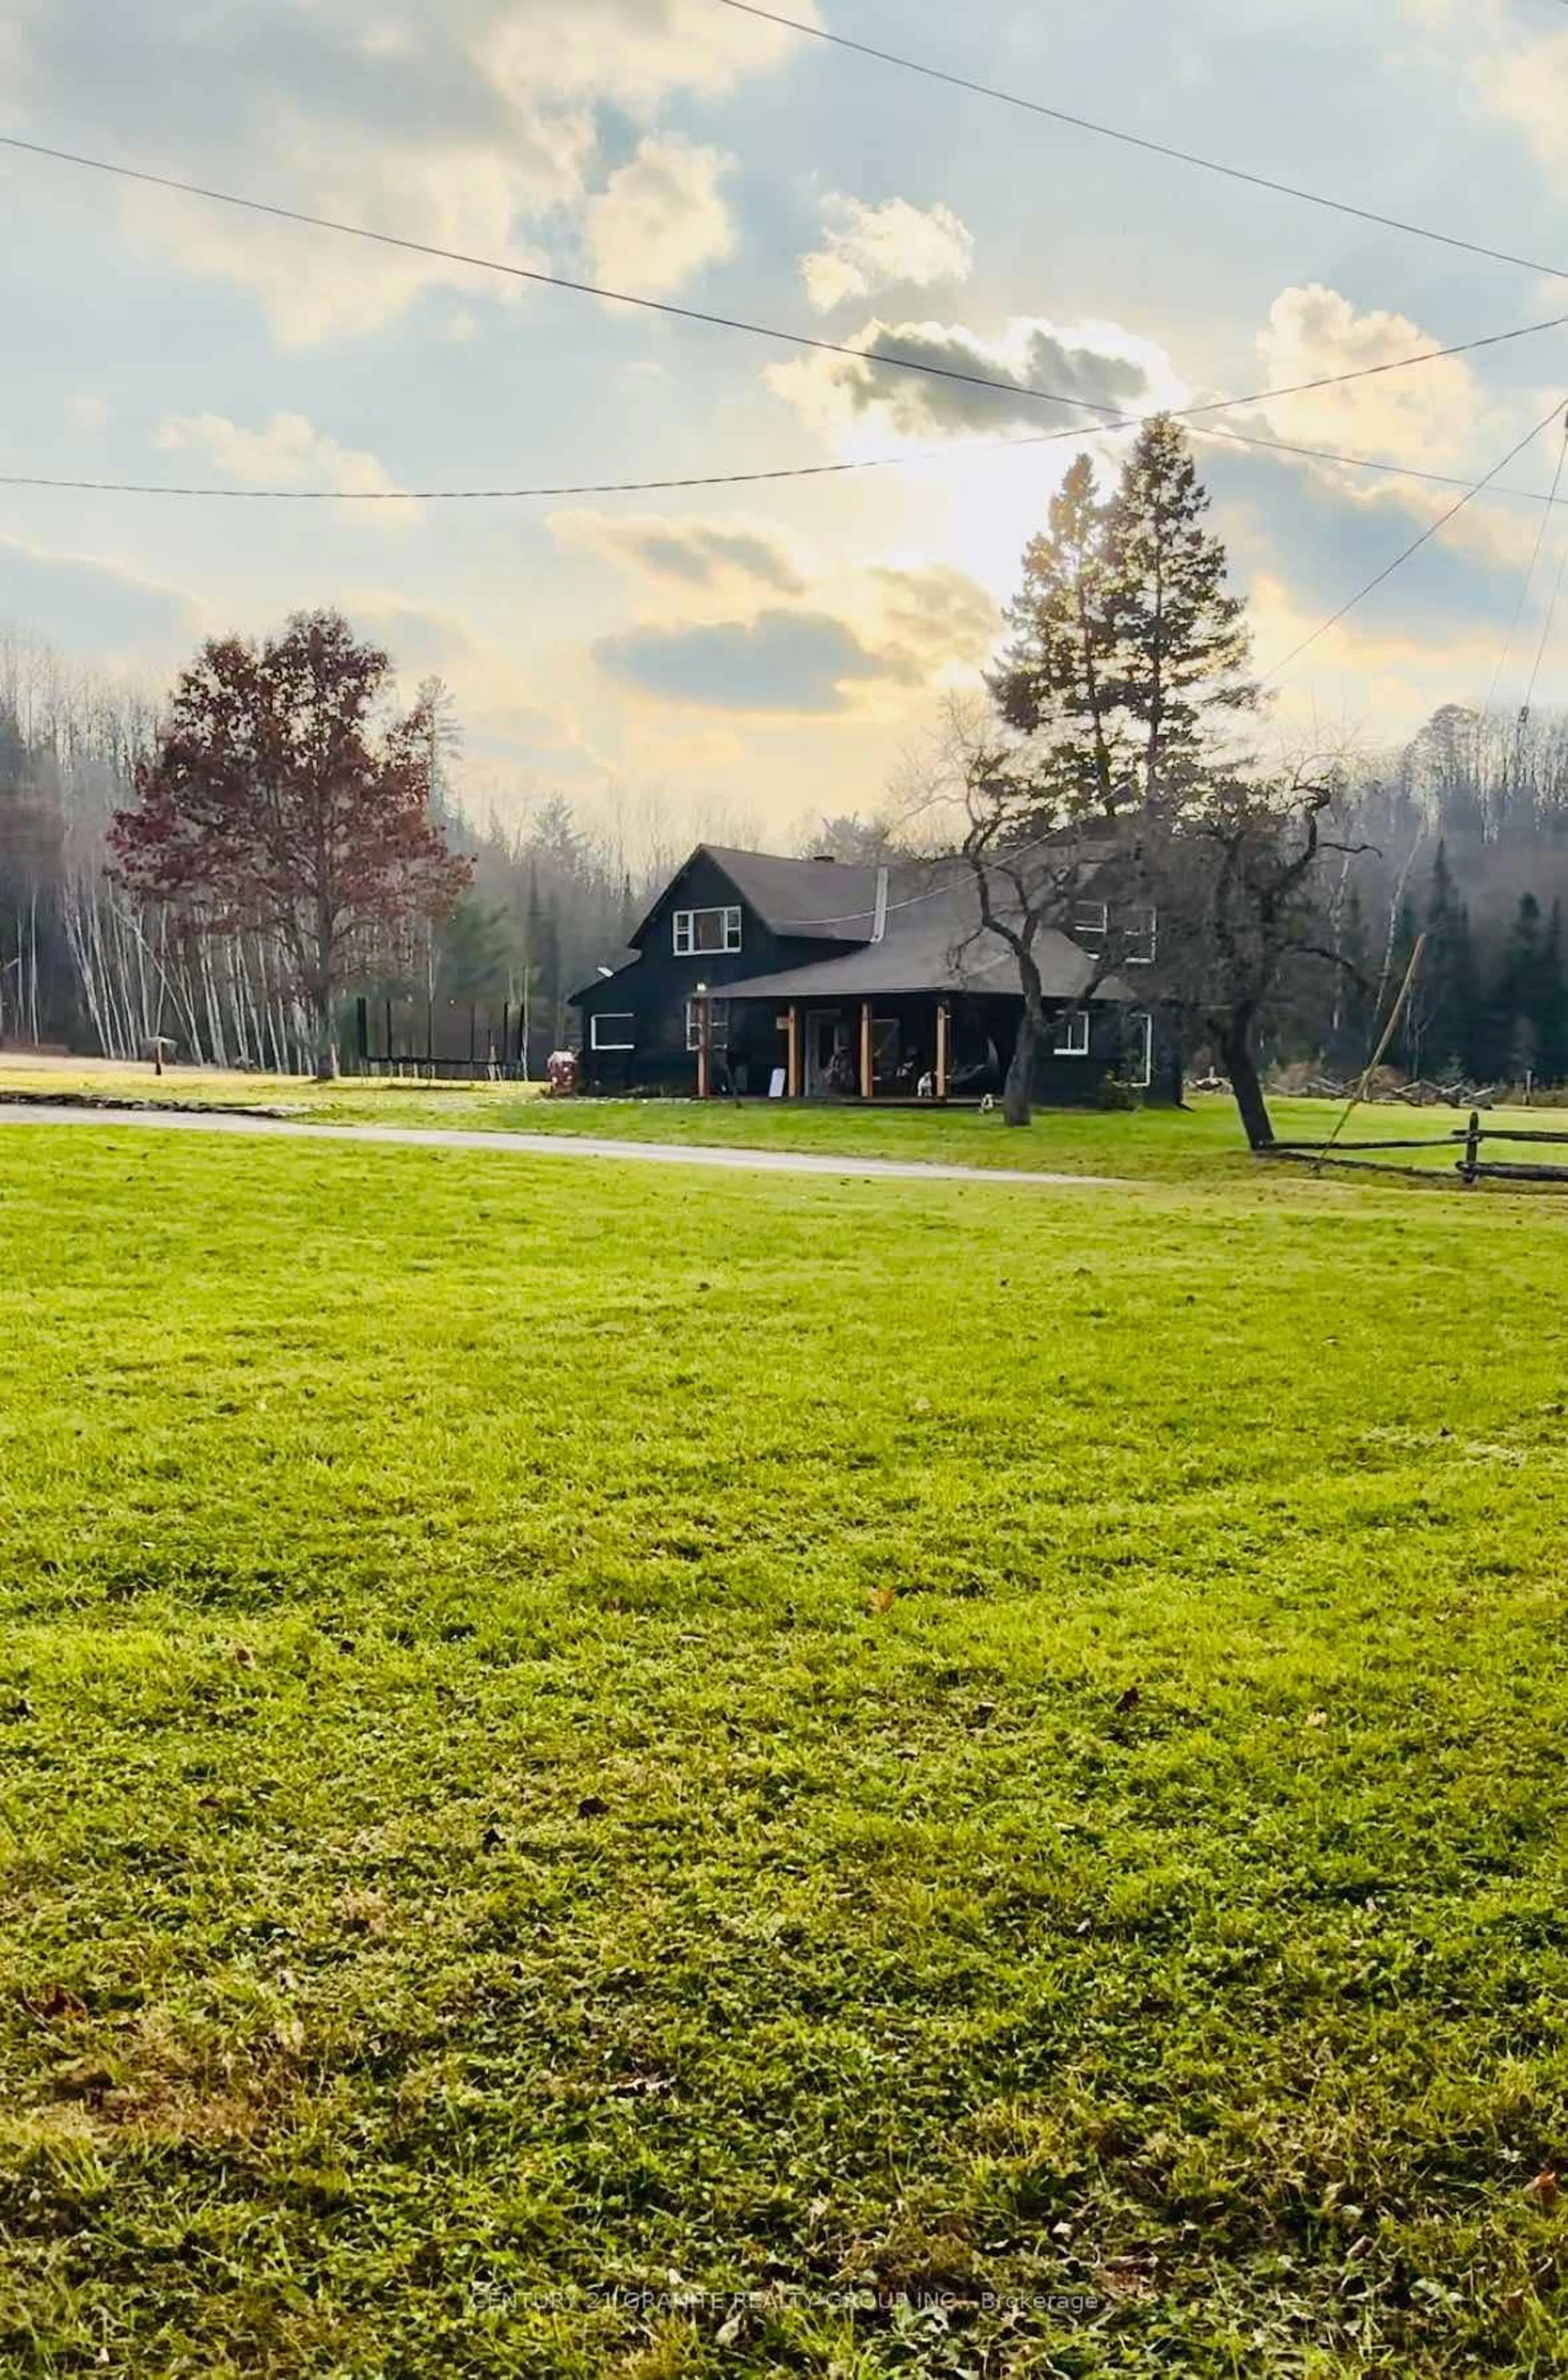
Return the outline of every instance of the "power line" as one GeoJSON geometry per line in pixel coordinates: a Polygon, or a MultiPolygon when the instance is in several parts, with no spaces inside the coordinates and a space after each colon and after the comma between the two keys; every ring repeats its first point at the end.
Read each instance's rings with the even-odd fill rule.
{"type": "MultiPolygon", "coordinates": [[[[457,488],[347,490],[137,482],[38,474],[0,473],[0,485],[89,492],[257,502],[379,504],[497,501],[678,492],[837,476],[951,461],[1140,427],[1158,414],[1128,415],[1046,433],[826,463],[633,480],[457,488]]],[[[1190,423],[1196,435],[1318,461],[1467,490],[1474,484],[1455,475],[1432,472],[1381,457],[1352,455],[1213,425],[1197,418],[1358,381],[1560,328],[1568,321],[1568,315],[1309,382],[1205,402],[1187,408],[1160,408],[1167,418],[1190,423]]],[[[1523,489],[1499,488],[1494,492],[1549,506],[1558,503],[1555,485],[1550,495],[1523,489]]]]}
{"type": "MultiPolygon", "coordinates": [[[[954,462],[1134,428],[1156,417],[1150,415],[1051,433],[920,450],[907,454],[759,470],[630,480],[485,487],[369,491],[238,487],[231,485],[118,481],[59,476],[0,473],[0,486],[97,493],[258,502],[373,504],[501,501],[669,492],[745,486],[954,462]]],[[[1483,492],[1474,481],[1381,458],[1317,448],[1209,424],[1197,424],[1193,435],[1433,485],[1483,492]]],[[[1547,507],[1568,507],[1568,497],[1494,483],[1486,492],[1547,507]]]]}
{"type": "MultiPolygon", "coordinates": [[[[1568,566],[1568,546],[1564,546],[1526,691],[1520,715],[1521,724],[1527,716],[1533,702],[1537,684],[1550,639],[1568,566]]],[[[1568,418],[1564,419],[1564,445],[1559,455],[1560,472],[1564,455],[1568,455],[1568,418]]]]}
{"type": "Polygon", "coordinates": [[[1115,416],[1119,408],[1054,390],[906,357],[883,356],[871,349],[612,288],[545,271],[489,259],[170,176],[6,135],[0,135],[0,146],[148,186],[445,261],[715,328],[720,328],[775,342],[962,385],[983,388],[1094,414],[1115,416]]]}
{"type": "MultiPolygon", "coordinates": [[[[952,383],[976,387],[1104,417],[1119,427],[1124,408],[1028,383],[862,347],[741,318],[701,310],[452,249],[22,139],[0,133],[0,147],[144,185],[398,249],[685,321],[952,383]]],[[[1559,317],[1442,348],[1260,393],[1256,397],[1218,399],[1183,410],[1177,418],[1188,419],[1236,405],[1316,390],[1510,342],[1560,326],[1568,317],[1559,317]]]]}
{"type": "Polygon", "coordinates": [[[1559,567],[1531,672],[1521,713],[1522,720],[1527,715],[1532,705],[1538,678],[1545,655],[1565,577],[1568,573],[1568,547],[1565,547],[1559,567]]]}
{"type": "Polygon", "coordinates": [[[1264,674],[1260,683],[1266,683],[1344,619],[1438,534],[1483,491],[1558,418],[1563,408],[1561,398],[1555,401],[1550,412],[1481,480],[1426,529],[1378,574],[1264,674]]]}
{"type": "Polygon", "coordinates": [[[1568,450],[1568,421],[1564,423],[1564,440],[1560,443],[1548,507],[1542,510],[1531,555],[1490,685],[1485,709],[1490,713],[1516,633],[1523,617],[1540,556],[1550,518],[1550,506],[1555,504],[1568,450]]]}
{"type": "Polygon", "coordinates": [[[1270,177],[1141,136],[873,45],[754,4],[754,0],[717,0],[719,6],[838,48],[999,103],[1206,172],[1465,253],[1561,279],[1568,279],[1568,269],[1507,251],[1270,177]]]}

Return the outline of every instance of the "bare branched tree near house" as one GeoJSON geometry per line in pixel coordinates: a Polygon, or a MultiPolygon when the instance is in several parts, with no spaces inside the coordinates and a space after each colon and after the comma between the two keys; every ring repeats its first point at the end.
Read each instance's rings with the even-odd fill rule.
{"type": "Polygon", "coordinates": [[[1002,1112],[1007,1124],[1029,1123],[1036,1062],[1049,1027],[1038,953],[1047,932],[1066,930],[1087,883],[1106,902],[1107,929],[1091,954],[1079,998],[1087,1007],[1125,953],[1126,892],[1140,865],[1135,846],[1108,835],[1098,806],[1076,797],[1064,787],[1043,790],[1028,740],[999,725],[988,705],[955,695],[946,702],[937,734],[911,771],[907,786],[921,806],[962,820],[959,850],[975,884],[976,927],[954,953],[960,961],[969,946],[989,940],[1001,942],[1015,959],[1022,1013],[1005,1081],[1002,1112]]]}
{"type": "Polygon", "coordinates": [[[1236,776],[1212,784],[1202,810],[1166,848],[1159,885],[1165,988],[1210,1038],[1231,1085],[1250,1148],[1272,1148],[1275,1137],[1260,1074],[1259,1036],[1272,1008],[1303,967],[1345,967],[1345,956],[1333,947],[1326,913],[1325,857],[1366,848],[1324,832],[1345,790],[1338,774],[1300,769],[1274,784],[1236,776]]]}
{"type": "Polygon", "coordinates": [[[319,1077],[337,1073],[334,1007],[356,964],[414,919],[447,914],[470,872],[429,820],[431,756],[440,739],[424,707],[400,716],[392,709],[392,664],[385,651],[356,640],[341,614],[324,613],[293,617],[282,634],[257,646],[234,638],[209,642],[181,677],[155,757],[138,771],[136,805],[116,813],[109,840],[121,878],[143,899],[170,905],[204,937],[262,932],[274,939],[312,1019],[319,1077]]]}

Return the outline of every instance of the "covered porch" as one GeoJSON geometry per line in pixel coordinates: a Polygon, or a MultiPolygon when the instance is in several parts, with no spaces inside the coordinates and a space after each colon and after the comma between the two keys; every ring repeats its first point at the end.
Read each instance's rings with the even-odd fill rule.
{"type": "MultiPolygon", "coordinates": [[[[947,903],[941,911],[915,902],[890,925],[887,939],[826,962],[718,985],[697,984],[687,1014],[698,1095],[910,1105],[998,1095],[1014,1055],[1024,1008],[1012,952],[980,940],[947,903]]],[[[1058,932],[1045,928],[1036,939],[1035,956],[1050,1026],[1033,1070],[1033,1095],[1048,1104],[1077,1105],[1092,1101],[1103,1078],[1122,1069],[1130,992],[1117,978],[1096,982],[1092,960],[1058,932]]]]}
{"type": "MultiPolygon", "coordinates": [[[[699,1098],[763,1098],[894,1105],[979,1099],[1000,1095],[1016,1044],[1022,1004],[1016,996],[923,990],[776,1000],[700,994],[693,1001],[692,1038],[699,1098]]],[[[1089,1098],[1099,1080],[1123,1063],[1123,1015],[1119,1005],[1095,1002],[1090,1011],[1055,1003],[1053,1026],[1036,1069],[1038,1095],[1069,1105],[1089,1098]]]]}

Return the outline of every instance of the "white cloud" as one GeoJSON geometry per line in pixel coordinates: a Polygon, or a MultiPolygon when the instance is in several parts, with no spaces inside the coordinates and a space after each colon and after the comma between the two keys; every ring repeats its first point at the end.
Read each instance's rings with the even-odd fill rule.
{"type": "MultiPolygon", "coordinates": [[[[539,263],[541,237],[579,229],[598,173],[600,109],[612,108],[645,128],[680,94],[718,97],[744,78],[771,72],[792,50],[789,32],[718,10],[701,0],[465,0],[379,10],[369,24],[351,7],[236,0],[205,15],[194,39],[187,0],[139,0],[133,17],[106,18],[99,0],[10,0],[0,32],[6,84],[44,122],[67,116],[89,137],[117,140],[135,122],[139,162],[159,172],[255,192],[300,210],[512,264],[539,263]]],[[[458,263],[245,215],[167,193],[123,192],[123,220],[147,246],[190,272],[229,280],[257,296],[282,344],[296,346],[377,331],[432,288],[505,298],[507,283],[458,263]]],[[[721,237],[718,201],[687,152],[670,163],[671,277],[721,237]]],[[[657,152],[636,185],[649,201],[657,152]]]]}
{"type": "MultiPolygon", "coordinates": [[[[1376,455],[1425,468],[1441,469],[1461,462],[1486,423],[1490,407],[1466,358],[1453,356],[1410,369],[1270,401],[1264,409],[1271,431],[1284,439],[1376,455]]],[[[1275,298],[1258,345],[1272,387],[1396,361],[1443,344],[1406,317],[1385,310],[1358,312],[1350,300],[1330,287],[1315,284],[1286,288],[1275,298]]]]}
{"type": "Polygon", "coordinates": [[[651,296],[669,296],[706,266],[734,252],[736,231],[719,186],[736,162],[722,152],[671,135],[645,138],[632,159],[611,175],[605,190],[586,202],[585,232],[592,270],[596,279],[651,296]]]}
{"type": "Polygon", "coordinates": [[[900,197],[874,206],[838,193],[823,200],[827,237],[822,248],[801,258],[801,270],[813,308],[826,313],[850,298],[864,297],[889,285],[910,285],[924,287],[945,281],[966,281],[973,266],[973,238],[964,223],[943,203],[925,211],[900,197]]]}
{"type": "MultiPolygon", "coordinates": [[[[769,71],[790,55],[794,37],[785,30],[714,10],[710,0],[574,0],[564,9],[558,0],[469,0],[464,14],[490,20],[480,45],[496,82],[524,100],[541,91],[561,100],[606,102],[645,119],[674,91],[683,90],[706,98],[722,96],[745,77],[769,71]]],[[[820,22],[814,0],[802,0],[790,13],[814,27],[820,22]]]]}
{"type": "Polygon", "coordinates": [[[1473,59],[1470,77],[1490,110],[1518,130],[1555,190],[1568,194],[1568,143],[1563,135],[1568,120],[1568,30],[1519,46],[1490,44],[1473,59]]]}
{"type": "MultiPolygon", "coordinates": [[[[576,183],[591,145],[585,126],[553,125],[553,149],[523,146],[509,159],[457,143],[404,147],[371,128],[323,128],[280,106],[271,165],[296,202],[305,210],[368,228],[404,228],[428,245],[528,269],[545,263],[543,250],[516,238],[516,221],[544,204],[549,192],[576,183]]],[[[517,298],[520,289],[491,273],[337,235],[237,215],[155,191],[135,191],[125,203],[132,234],[199,275],[233,280],[257,295],[282,346],[296,348],[379,330],[427,291],[455,286],[475,298],[517,298]]]]}
{"type": "MultiPolygon", "coordinates": [[[[223,415],[209,412],[197,415],[168,417],[159,428],[156,443],[163,451],[198,454],[215,472],[245,488],[326,489],[349,497],[396,494],[397,483],[376,456],[345,447],[299,412],[276,412],[260,430],[247,429],[223,415]]],[[[355,505],[355,513],[378,521],[405,521],[419,509],[411,504],[355,505]]]]}

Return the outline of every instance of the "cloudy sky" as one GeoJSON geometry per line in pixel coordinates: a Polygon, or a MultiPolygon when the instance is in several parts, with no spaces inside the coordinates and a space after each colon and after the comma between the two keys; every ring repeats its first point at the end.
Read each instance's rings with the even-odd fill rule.
{"type": "MultiPolygon", "coordinates": [[[[166,674],[203,633],[260,629],[299,605],[340,603],[415,675],[439,669],[459,694],[480,799],[561,788],[587,804],[659,790],[694,820],[740,820],[776,835],[806,814],[873,806],[947,686],[971,681],[995,638],[1020,549],[1077,445],[1019,443],[1092,417],[633,310],[0,152],[6,468],[79,478],[342,491],[601,483],[851,462],[876,468],[749,487],[411,505],[236,504],[0,488],[0,620],[118,670],[166,674]]],[[[1211,176],[907,75],[699,0],[0,0],[0,129],[462,250],[874,349],[879,346],[1136,410],[1268,388],[1568,313],[1568,285],[1211,176]]],[[[790,14],[1133,131],[1568,269],[1568,7],[1553,0],[794,0],[790,14]]],[[[1485,696],[1526,577],[1541,508],[1489,495],[1279,679],[1274,734],[1384,743],[1443,699],[1485,696]]],[[[1205,440],[1199,452],[1267,666],[1453,503],[1441,487],[1205,440]]],[[[1215,419],[1248,431],[1474,478],[1490,469],[1568,385],[1568,331],[1215,419]]],[[[1515,699],[1568,529],[1556,516],[1502,685],[1515,699]]],[[[1549,431],[1504,475],[1510,488],[1544,490],[1560,440],[1549,431]]],[[[1568,665],[1568,600],[1538,699],[1558,698],[1568,665]]]]}

